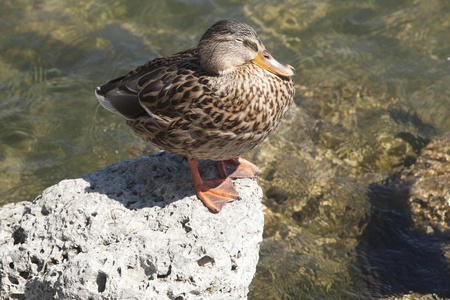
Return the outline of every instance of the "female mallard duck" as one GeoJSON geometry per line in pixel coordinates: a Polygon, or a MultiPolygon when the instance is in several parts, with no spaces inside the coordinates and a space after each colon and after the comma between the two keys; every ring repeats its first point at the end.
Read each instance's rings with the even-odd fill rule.
{"type": "Polygon", "coordinates": [[[236,21],[224,20],[216,23],[203,35],[198,46],[165,58],[158,58],[138,67],[122,77],[115,79],[96,89],[96,96],[103,107],[114,113],[121,114],[137,135],[166,151],[187,156],[197,195],[212,212],[219,212],[226,202],[237,199],[238,195],[229,178],[255,177],[260,170],[256,166],[238,156],[257,147],[278,125],[292,103],[295,90],[291,77],[295,74],[294,68],[276,59],[267,51],[255,32],[249,25],[236,21]],[[197,168],[198,159],[216,160],[222,178],[202,181],[197,168]]]}

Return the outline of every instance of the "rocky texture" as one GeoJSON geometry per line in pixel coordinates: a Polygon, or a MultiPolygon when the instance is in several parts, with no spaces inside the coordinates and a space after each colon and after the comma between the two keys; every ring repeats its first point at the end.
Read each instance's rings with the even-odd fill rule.
{"type": "MultiPolygon", "coordinates": [[[[6,205],[0,209],[0,298],[17,299],[246,299],[249,285],[255,273],[263,227],[263,216],[261,203],[262,193],[256,182],[249,179],[236,180],[234,184],[242,199],[226,205],[220,214],[211,214],[195,195],[187,163],[182,157],[161,152],[156,154],[123,161],[77,179],[63,181],[47,189],[33,201],[6,205]]],[[[206,179],[216,176],[214,162],[201,162],[200,169],[206,179]]]]}
{"type": "MultiPolygon", "coordinates": [[[[442,199],[447,199],[445,181],[449,168],[445,166],[450,135],[436,136],[431,142],[420,130],[432,130],[423,125],[414,117],[395,111],[383,117],[383,122],[387,122],[394,133],[383,136],[386,143],[376,140],[372,134],[354,140],[337,134],[344,126],[332,126],[337,120],[330,122],[317,121],[300,108],[294,106],[276,133],[251,153],[250,161],[260,161],[259,165],[264,171],[258,183],[264,188],[265,229],[256,276],[250,287],[249,299],[317,298],[334,299],[366,299],[390,297],[394,295],[408,297],[413,293],[430,296],[434,293],[443,300],[450,296],[449,273],[450,259],[448,239],[439,234],[427,235],[417,230],[418,226],[427,227],[433,219],[443,227],[448,207],[442,199]],[[411,210],[411,204],[419,194],[426,204],[411,210]],[[383,166],[393,166],[385,169],[390,171],[383,173],[376,169],[383,166]],[[357,144],[362,141],[367,141],[366,151],[357,144]],[[354,155],[362,160],[354,160],[348,154],[354,155]],[[426,222],[418,223],[421,218],[426,222]],[[401,177],[406,180],[399,183],[401,177]]],[[[344,105],[338,106],[339,99],[355,99],[341,93],[329,110],[329,115],[346,120],[344,111],[337,113],[344,105]]],[[[376,103],[375,99],[368,97],[357,99],[359,103],[369,102],[376,103]]],[[[331,104],[320,97],[315,103],[331,104]]],[[[362,133],[348,129],[347,135],[362,133]]]]}
{"type": "Polygon", "coordinates": [[[364,262],[360,264],[367,268],[367,280],[370,284],[371,297],[391,300],[420,299],[450,299],[450,229],[449,225],[450,211],[450,133],[444,133],[433,138],[421,150],[414,164],[406,168],[395,178],[385,181],[385,184],[371,187],[371,200],[374,211],[358,246],[361,253],[365,253],[364,262]]]}
{"type": "Polygon", "coordinates": [[[444,283],[440,285],[436,283],[436,288],[433,294],[429,295],[420,295],[412,294],[411,298],[401,297],[391,298],[395,299],[448,299],[450,296],[450,238],[450,131],[432,139],[422,151],[415,164],[401,176],[398,186],[402,189],[407,190],[406,203],[406,208],[410,213],[409,228],[414,231],[425,233],[430,242],[434,244],[440,256],[438,262],[442,267],[443,271],[440,277],[444,283]]]}
{"type": "Polygon", "coordinates": [[[406,174],[402,175],[401,181],[401,185],[408,187],[409,191],[409,195],[407,201],[408,207],[411,212],[411,216],[412,220],[411,224],[413,229],[424,231],[428,234],[432,234],[436,231],[450,235],[450,133],[446,133],[431,140],[429,144],[421,151],[421,156],[418,157],[417,161],[406,174]]]}

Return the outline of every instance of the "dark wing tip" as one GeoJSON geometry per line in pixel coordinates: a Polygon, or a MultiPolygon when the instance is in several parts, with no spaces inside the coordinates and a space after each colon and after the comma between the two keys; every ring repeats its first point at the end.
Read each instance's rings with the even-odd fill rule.
{"type": "Polygon", "coordinates": [[[105,95],[102,91],[102,87],[100,86],[98,87],[96,87],[95,92],[96,95],[99,96],[104,97],[105,95]]]}

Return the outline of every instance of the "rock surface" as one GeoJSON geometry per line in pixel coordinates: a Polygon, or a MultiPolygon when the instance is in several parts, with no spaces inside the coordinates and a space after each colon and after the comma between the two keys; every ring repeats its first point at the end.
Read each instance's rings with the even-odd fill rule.
{"type": "MultiPolygon", "coordinates": [[[[0,209],[0,298],[25,299],[246,299],[249,285],[255,273],[264,220],[261,203],[262,192],[255,181],[250,179],[241,179],[233,182],[242,199],[227,204],[219,214],[210,213],[195,194],[188,165],[183,157],[161,152],[131,160],[125,160],[76,179],[65,180],[47,189],[33,201],[8,204],[0,209]]],[[[217,176],[214,162],[201,162],[199,169],[205,179],[217,176]]]]}
{"type": "Polygon", "coordinates": [[[450,132],[436,137],[423,149],[416,162],[407,173],[402,176],[401,181],[401,185],[409,187],[409,195],[407,200],[408,208],[411,212],[411,228],[423,231],[428,234],[441,233],[450,236],[450,136],[450,132]]]}

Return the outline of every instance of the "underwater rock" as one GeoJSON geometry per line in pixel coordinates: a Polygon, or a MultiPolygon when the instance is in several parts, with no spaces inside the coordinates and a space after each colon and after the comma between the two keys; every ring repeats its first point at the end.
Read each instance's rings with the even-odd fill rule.
{"type": "MultiPolygon", "coordinates": [[[[261,203],[262,191],[256,182],[250,178],[233,181],[241,199],[227,204],[219,214],[212,214],[195,195],[188,165],[183,156],[160,153],[122,161],[77,179],[65,180],[48,188],[33,201],[5,205],[0,210],[0,298],[31,299],[246,299],[249,285],[255,273],[264,220],[261,203]]],[[[217,176],[214,162],[201,161],[199,169],[205,179],[217,176]]]]}
{"type": "Polygon", "coordinates": [[[411,212],[412,223],[412,227],[433,235],[435,231],[450,235],[450,137],[450,133],[446,133],[432,139],[422,151],[416,162],[406,174],[402,175],[401,184],[409,189],[407,203],[411,212]]]}

